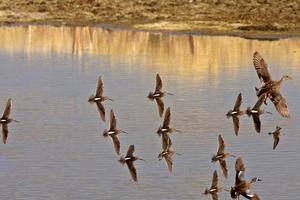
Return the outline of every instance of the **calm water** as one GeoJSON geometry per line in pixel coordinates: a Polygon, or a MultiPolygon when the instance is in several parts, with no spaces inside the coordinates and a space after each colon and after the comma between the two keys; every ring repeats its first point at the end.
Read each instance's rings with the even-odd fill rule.
{"type": "MultiPolygon", "coordinates": [[[[220,178],[220,184],[227,188],[234,184],[234,158],[226,159],[229,170],[229,179],[224,178],[217,163],[211,165],[210,160],[218,145],[217,137],[221,132],[227,145],[226,150],[236,155],[242,155],[247,168],[246,175],[247,180],[256,175],[264,180],[252,188],[263,199],[276,199],[295,200],[299,198],[300,178],[300,164],[299,153],[300,107],[296,105],[300,100],[300,39],[294,38],[275,41],[260,41],[229,37],[219,37],[155,34],[142,32],[116,31],[85,27],[77,28],[37,26],[0,28],[0,113],[4,108],[5,102],[10,96],[13,100],[12,116],[22,122],[9,124],[10,132],[7,145],[0,144],[0,199],[79,199],[210,199],[201,194],[210,184],[213,170],[217,168],[220,178]],[[274,113],[273,115],[261,115],[262,129],[261,134],[256,134],[251,117],[241,116],[240,134],[237,138],[234,134],[231,119],[225,118],[225,113],[232,107],[239,91],[243,94],[243,109],[255,103],[256,99],[254,87],[260,85],[252,64],[252,55],[255,50],[260,52],[268,63],[273,77],[278,80],[284,73],[293,76],[294,80],[285,82],[281,91],[287,99],[292,117],[288,119],[281,118],[270,103],[265,109],[274,113]],[[147,160],[134,163],[137,169],[139,182],[135,183],[131,180],[127,167],[119,164],[110,139],[102,136],[103,129],[108,128],[108,120],[101,122],[95,105],[88,104],[87,99],[94,91],[98,75],[102,75],[105,87],[104,93],[116,101],[104,103],[107,112],[113,107],[117,118],[119,127],[129,133],[120,136],[122,154],[125,154],[129,145],[135,144],[136,154],[147,160]],[[160,73],[166,90],[176,95],[164,97],[165,107],[171,106],[172,116],[171,125],[184,132],[172,134],[173,148],[183,156],[174,156],[174,173],[169,173],[164,162],[156,160],[161,148],[161,139],[154,133],[163,120],[159,117],[155,103],[148,100],[146,96],[154,87],[156,73],[160,73]],[[281,126],[284,134],[276,150],[272,150],[273,138],[265,133],[275,130],[276,125],[281,126]]],[[[229,192],[222,192],[219,199],[230,200],[229,192]]]]}

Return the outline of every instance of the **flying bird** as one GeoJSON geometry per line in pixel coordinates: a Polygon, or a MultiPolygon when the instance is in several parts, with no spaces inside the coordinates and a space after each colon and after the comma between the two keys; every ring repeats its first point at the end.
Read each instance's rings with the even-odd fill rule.
{"type": "Polygon", "coordinates": [[[163,157],[165,160],[169,171],[172,172],[173,165],[173,161],[172,157],[175,153],[175,151],[171,150],[172,141],[171,140],[168,134],[163,134],[162,137],[162,146],[163,150],[158,156],[159,160],[162,160],[163,157]]]}
{"type": "Polygon", "coordinates": [[[97,81],[96,90],[96,91],[95,95],[91,95],[88,100],[88,102],[92,103],[95,102],[97,106],[98,111],[102,120],[105,121],[105,109],[101,102],[103,102],[107,100],[113,101],[114,100],[108,97],[104,96],[103,95],[103,83],[102,78],[103,77],[99,76],[97,81]]]}
{"type": "Polygon", "coordinates": [[[120,154],[120,142],[118,138],[118,134],[122,132],[123,133],[128,133],[122,130],[118,129],[117,128],[117,122],[113,111],[111,108],[110,115],[110,126],[109,130],[104,129],[103,136],[105,137],[110,136],[113,142],[115,150],[118,155],[120,154]]]}
{"type": "Polygon", "coordinates": [[[227,118],[228,118],[232,117],[234,129],[235,134],[238,135],[240,124],[239,120],[239,116],[243,115],[244,113],[244,112],[240,110],[240,109],[242,102],[242,95],[240,92],[237,98],[233,109],[228,111],[227,115],[226,113],[227,118]]]}
{"type": "Polygon", "coordinates": [[[222,191],[222,187],[219,187],[218,184],[218,175],[216,169],[213,173],[212,184],[211,182],[211,187],[206,189],[203,194],[207,195],[210,194],[211,194],[213,200],[217,200],[218,199],[218,195],[217,193],[221,191],[222,191]]]}
{"type": "Polygon", "coordinates": [[[245,180],[244,177],[245,170],[245,166],[241,157],[238,157],[235,164],[236,175],[235,180],[235,185],[232,187],[231,188],[230,193],[232,198],[234,199],[239,198],[240,194],[241,195],[248,199],[255,200],[259,200],[259,198],[257,194],[250,191],[252,184],[258,181],[260,181],[262,180],[256,177],[252,178],[250,182],[245,180]]]}
{"type": "Polygon", "coordinates": [[[15,122],[20,122],[11,118],[10,119],[10,115],[12,107],[12,102],[11,98],[9,98],[6,104],[6,106],[3,113],[2,117],[0,119],[0,125],[2,125],[2,139],[4,144],[6,144],[8,136],[9,131],[8,130],[8,124],[14,121],[15,122]]]}
{"type": "Polygon", "coordinates": [[[157,133],[160,136],[162,134],[175,132],[174,131],[180,132],[180,131],[174,128],[172,128],[168,125],[170,125],[171,116],[170,107],[168,107],[165,113],[164,122],[163,120],[163,125],[158,128],[157,133]]]}
{"type": "Polygon", "coordinates": [[[269,72],[267,64],[262,57],[258,52],[254,52],[253,59],[253,63],[259,79],[262,84],[263,84],[260,88],[256,88],[258,98],[259,97],[263,94],[266,94],[266,98],[269,98],[272,102],[280,115],[287,118],[290,117],[288,107],[288,105],[285,98],[284,98],[280,92],[281,83],[285,80],[293,80],[291,79],[293,78],[288,75],[284,75],[279,81],[272,80],[272,78],[270,72],[269,72]]]}
{"type": "MultiPolygon", "coordinates": [[[[260,133],[261,129],[261,126],[260,115],[264,113],[265,112],[261,107],[266,97],[266,94],[262,94],[259,98],[256,103],[253,107],[254,108],[248,107],[246,111],[246,112],[249,117],[252,116],[252,118],[254,123],[255,129],[257,133],[260,133]]],[[[268,112],[266,113],[270,113],[270,114],[272,113],[268,112]]]]}
{"type": "Polygon", "coordinates": [[[218,138],[219,142],[219,146],[218,149],[217,154],[212,156],[211,162],[215,162],[219,161],[219,163],[225,177],[227,178],[228,176],[228,172],[227,165],[225,159],[230,156],[232,157],[236,157],[235,156],[230,154],[230,153],[225,152],[225,143],[221,135],[219,135],[218,138]]]}
{"type": "Polygon", "coordinates": [[[119,161],[123,166],[126,163],[130,172],[132,178],[136,183],[137,181],[137,174],[136,169],[134,165],[134,162],[137,160],[141,160],[145,161],[145,160],[136,156],[133,156],[133,154],[135,150],[134,145],[130,145],[126,155],[125,157],[122,156],[119,160],[119,161]]]}
{"type": "Polygon", "coordinates": [[[281,127],[277,126],[275,131],[274,132],[270,132],[269,135],[273,135],[274,142],[273,146],[273,150],[275,150],[275,149],[278,144],[280,140],[280,134],[281,136],[280,130],[281,132],[281,127]]]}
{"type": "Polygon", "coordinates": [[[164,96],[165,94],[172,95],[173,95],[172,93],[164,92],[162,90],[162,81],[159,74],[156,74],[156,84],[154,92],[149,92],[148,97],[151,101],[152,100],[156,98],[160,98],[164,96]]]}

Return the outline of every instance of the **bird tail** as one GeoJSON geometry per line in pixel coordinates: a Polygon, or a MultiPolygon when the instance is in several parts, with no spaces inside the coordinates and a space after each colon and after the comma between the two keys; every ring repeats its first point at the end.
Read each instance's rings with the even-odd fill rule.
{"type": "Polygon", "coordinates": [[[122,155],[121,158],[120,157],[119,161],[123,166],[125,163],[125,159],[122,155]]]}
{"type": "Polygon", "coordinates": [[[108,132],[106,131],[104,131],[103,134],[104,137],[107,137],[108,136],[108,132]]]}

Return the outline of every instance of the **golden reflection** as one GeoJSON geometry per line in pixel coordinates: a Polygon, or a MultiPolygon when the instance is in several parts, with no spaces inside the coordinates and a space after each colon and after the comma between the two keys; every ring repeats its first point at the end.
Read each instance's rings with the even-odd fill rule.
{"type": "Polygon", "coordinates": [[[257,50],[274,63],[282,62],[288,60],[290,65],[296,66],[300,59],[298,55],[300,51],[300,39],[293,38],[274,41],[267,41],[249,40],[235,37],[217,36],[213,37],[209,36],[176,34],[152,33],[139,31],[121,30],[115,31],[94,27],[65,27],[43,26],[19,26],[15,27],[0,27],[0,50],[12,53],[19,51],[25,51],[28,55],[33,54],[46,54],[53,53],[74,55],[80,57],[84,55],[106,55],[110,57],[112,61],[117,61],[121,59],[130,64],[138,62],[143,64],[152,63],[160,68],[160,70],[170,73],[176,72],[183,75],[186,73],[198,74],[207,73],[215,75],[217,78],[222,70],[218,70],[225,66],[239,67],[253,65],[251,60],[253,52],[257,50]]]}

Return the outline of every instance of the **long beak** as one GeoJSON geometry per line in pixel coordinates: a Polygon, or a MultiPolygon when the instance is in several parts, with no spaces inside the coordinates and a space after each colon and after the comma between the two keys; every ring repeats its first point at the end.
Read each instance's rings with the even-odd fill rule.
{"type": "Polygon", "coordinates": [[[225,191],[230,192],[230,189],[223,188],[224,190],[225,191]]]}
{"type": "Polygon", "coordinates": [[[183,132],[177,129],[172,129],[176,132],[182,133],[183,132]]]}
{"type": "Polygon", "coordinates": [[[175,95],[172,93],[166,92],[166,94],[171,95],[175,95]]]}
{"type": "Polygon", "coordinates": [[[267,114],[274,114],[272,112],[266,111],[267,114]]]}
{"type": "Polygon", "coordinates": [[[182,156],[182,154],[178,153],[174,153],[177,155],[182,156]]]}
{"type": "Polygon", "coordinates": [[[147,161],[143,159],[138,157],[138,160],[147,161]]]}
{"type": "Polygon", "coordinates": [[[21,121],[15,120],[12,121],[19,123],[21,121]]]}
{"type": "Polygon", "coordinates": [[[237,156],[230,154],[230,157],[232,157],[236,158],[237,156]]]}
{"type": "Polygon", "coordinates": [[[122,133],[124,133],[128,134],[128,132],[121,130],[122,133]]]}

